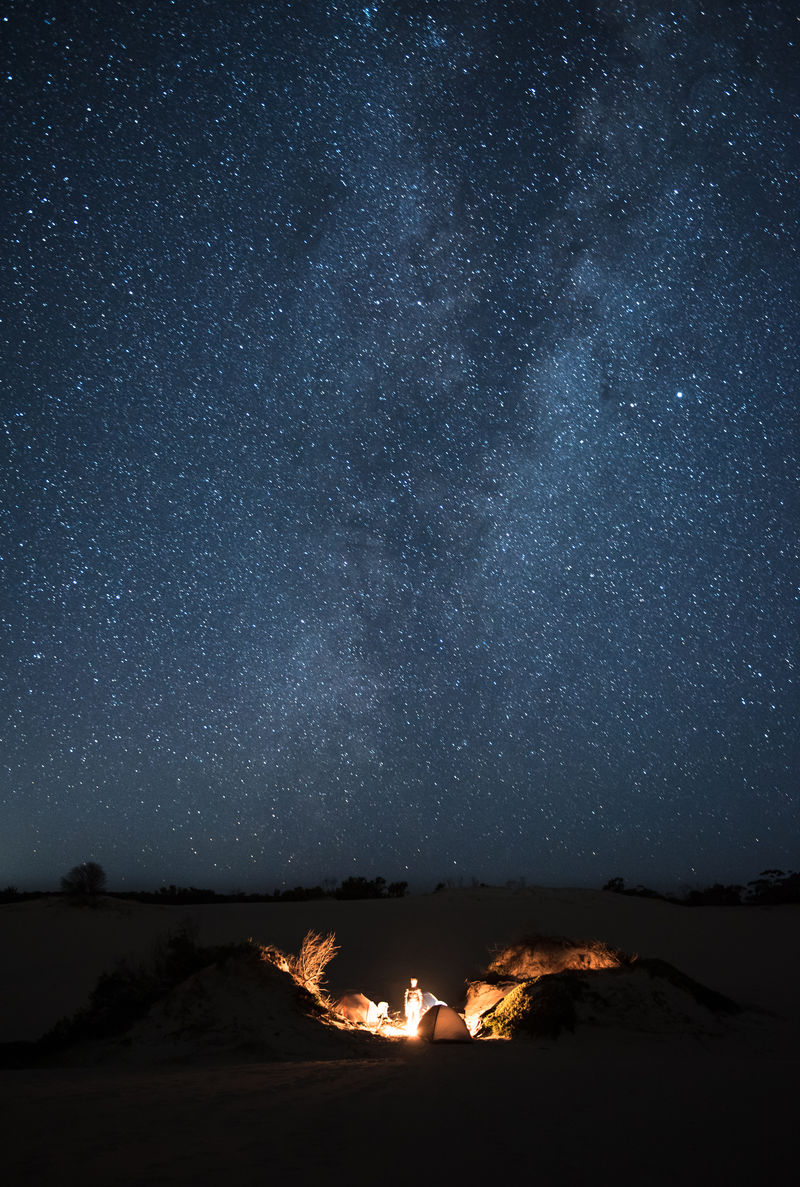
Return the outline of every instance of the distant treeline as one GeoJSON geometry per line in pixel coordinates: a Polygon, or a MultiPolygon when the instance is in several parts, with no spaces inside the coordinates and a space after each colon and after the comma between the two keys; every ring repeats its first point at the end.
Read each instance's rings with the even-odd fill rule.
{"type": "Polygon", "coordinates": [[[800,902],[800,873],[771,869],[762,872],[757,879],[750,881],[745,885],[716,883],[706,888],[689,890],[684,896],[670,896],[641,885],[627,888],[622,877],[614,878],[604,885],[603,890],[628,895],[656,899],[684,906],[762,906],[790,904],[800,902]]]}
{"type": "MultiPolygon", "coordinates": [[[[62,890],[58,892],[22,891],[11,885],[0,890],[0,904],[23,901],[48,896],[88,899],[100,896],[159,904],[209,904],[308,901],[326,899],[348,900],[402,898],[409,892],[406,880],[387,883],[383,876],[372,879],[354,875],[337,884],[326,882],[325,886],[298,886],[288,889],[275,888],[272,893],[239,891],[227,893],[205,888],[164,885],[155,891],[131,891],[117,892],[105,890],[103,868],[96,867],[102,879],[95,890],[72,888],[78,893],[70,893],[68,879],[62,879],[62,890]]],[[[612,878],[601,889],[621,894],[659,900],[682,906],[766,906],[800,903],[800,873],[771,869],[744,885],[715,883],[703,889],[694,889],[681,896],[665,894],[643,885],[627,886],[621,877],[612,878]]],[[[444,890],[447,884],[439,883],[434,890],[444,890]]],[[[85,866],[76,868],[71,874],[85,870],[85,866]]],[[[475,887],[488,885],[474,881],[475,887]]],[[[524,881],[508,885],[525,885],[524,881]]]]}
{"type": "Polygon", "coordinates": [[[208,903],[279,902],[306,901],[330,898],[342,900],[365,899],[398,898],[405,896],[408,890],[408,881],[386,883],[382,876],[370,880],[360,876],[352,876],[337,885],[298,886],[283,890],[275,888],[272,893],[246,893],[241,891],[225,894],[208,889],[191,887],[163,886],[156,892],[127,892],[118,896],[139,901],[161,903],[208,903]]]}
{"type": "MultiPolygon", "coordinates": [[[[360,876],[351,876],[337,885],[315,886],[299,886],[284,890],[277,888],[271,893],[247,893],[243,892],[221,893],[208,888],[184,887],[173,884],[161,886],[157,891],[133,891],[115,892],[102,889],[101,893],[106,897],[160,904],[205,904],[307,901],[330,898],[342,900],[402,898],[408,893],[408,881],[387,882],[382,876],[370,879],[360,876]]],[[[0,891],[0,903],[16,902],[38,898],[44,894],[70,897],[67,890],[56,892],[19,891],[16,887],[8,886],[0,891]]]]}

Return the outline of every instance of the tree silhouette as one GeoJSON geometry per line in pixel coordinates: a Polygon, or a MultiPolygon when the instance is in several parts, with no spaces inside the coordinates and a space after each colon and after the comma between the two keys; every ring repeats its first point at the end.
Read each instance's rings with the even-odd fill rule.
{"type": "Polygon", "coordinates": [[[102,867],[97,862],[89,861],[73,867],[60,881],[62,893],[79,898],[94,898],[103,893],[106,886],[106,874],[102,867]]]}

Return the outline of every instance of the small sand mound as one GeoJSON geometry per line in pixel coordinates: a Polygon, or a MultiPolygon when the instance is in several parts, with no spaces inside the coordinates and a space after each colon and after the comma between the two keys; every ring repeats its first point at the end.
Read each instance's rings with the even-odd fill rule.
{"type": "Polygon", "coordinates": [[[270,961],[240,956],[197,972],[175,988],[123,1037],[122,1046],[144,1058],[178,1058],[229,1053],[261,1059],[299,1059],[342,1058],[353,1052],[363,1056],[375,1050],[376,1038],[337,1023],[316,997],[296,984],[292,977],[270,961]]]}
{"type": "Polygon", "coordinates": [[[684,1034],[715,1035],[725,1033],[727,1017],[740,1010],[734,1002],[694,981],[666,962],[658,960],[643,960],[631,965],[590,971],[570,970],[520,982],[480,1019],[480,1032],[502,1037],[529,1036],[555,1038],[564,1030],[573,1031],[579,1028],[607,1028],[654,1035],[684,1034]]]}
{"type": "Polygon", "coordinates": [[[236,1059],[279,1060],[342,1058],[375,1054],[385,1041],[339,1017],[322,994],[299,983],[290,958],[275,948],[245,942],[202,948],[181,929],[156,946],[151,962],[136,965],[122,959],[111,972],[101,975],[86,1007],[70,1018],[64,1019],[37,1043],[6,1052],[8,1066],[25,1063],[91,1064],[119,1061],[139,1063],[236,1059]]]}

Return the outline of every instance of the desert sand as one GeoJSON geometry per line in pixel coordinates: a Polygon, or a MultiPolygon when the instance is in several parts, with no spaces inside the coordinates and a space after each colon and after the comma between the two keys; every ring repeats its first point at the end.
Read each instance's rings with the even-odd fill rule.
{"type": "Polygon", "coordinates": [[[203,944],[251,938],[293,953],[309,929],[335,933],[340,950],[328,969],[327,986],[332,995],[355,989],[399,1011],[409,976],[460,1010],[468,981],[484,970],[495,948],[530,932],[603,940],[611,946],[664,960],[745,1007],[723,1030],[705,1033],[690,1021],[668,1034],[648,1031],[641,1019],[610,1029],[582,1028],[553,1040],[480,1041],[450,1046],[400,1039],[333,1048],[322,1057],[299,1036],[286,1035],[270,1060],[182,1049],[179,1056],[136,1058],[87,1065],[1,1069],[4,1180],[10,1184],[111,1185],[313,1183],[329,1185],[485,1183],[557,1177],[559,1184],[621,1182],[634,1175],[647,1184],[749,1184],[775,1176],[794,1161],[800,1045],[798,907],[683,908],[663,902],[585,890],[475,888],[379,901],[214,905],[186,908],[107,900],[101,909],[76,908],[55,897],[1,906],[0,1041],[35,1040],[59,1019],[84,1005],[98,976],[121,957],[146,957],[158,938],[189,922],[203,944]]]}

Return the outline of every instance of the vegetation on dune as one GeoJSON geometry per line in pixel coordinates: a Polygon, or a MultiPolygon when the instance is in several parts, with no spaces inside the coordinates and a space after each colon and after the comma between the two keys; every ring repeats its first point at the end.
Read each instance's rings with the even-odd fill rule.
{"type": "MultiPolygon", "coordinates": [[[[118,898],[165,905],[196,905],[218,903],[294,902],[327,899],[349,900],[402,898],[408,893],[408,881],[387,882],[383,877],[350,876],[339,884],[330,879],[323,885],[303,886],[281,889],[276,887],[271,893],[235,891],[227,893],[208,888],[165,884],[153,891],[138,890],[110,891],[106,889],[106,873],[97,862],[85,862],[69,871],[61,880],[61,894],[75,905],[101,906],[105,898],[118,898]]],[[[610,878],[601,888],[605,891],[629,896],[653,899],[683,906],[773,906],[800,903],[800,873],[769,868],[745,885],[716,883],[704,888],[692,889],[682,896],[666,894],[641,884],[627,886],[623,877],[610,878]]],[[[22,891],[12,884],[0,889],[0,904],[18,902],[50,895],[54,892],[22,891]]],[[[453,882],[439,882],[434,889],[434,893],[454,888],[453,882]]],[[[524,879],[506,883],[508,889],[523,889],[526,884],[524,879]]],[[[473,879],[473,888],[485,888],[487,884],[473,879]]]]}
{"type": "Polygon", "coordinates": [[[57,1051],[78,1042],[113,1038],[123,1035],[159,1001],[194,974],[213,966],[222,967],[236,960],[256,965],[267,963],[292,977],[303,1001],[310,1010],[325,1006],[321,991],[325,968],[338,950],[333,934],[307,933],[297,955],[288,955],[270,946],[262,946],[251,940],[215,945],[200,945],[189,925],[185,925],[155,943],[149,958],[138,963],[121,958],[109,972],[102,973],[90,995],[88,1004],[74,1015],[58,1022],[39,1042],[43,1051],[57,1051]]]}
{"type": "MultiPolygon", "coordinates": [[[[121,892],[106,890],[106,872],[96,863],[88,862],[74,868],[60,879],[60,894],[76,905],[101,906],[105,898],[116,898],[162,905],[201,905],[205,904],[312,901],[332,898],[342,900],[403,898],[408,894],[408,881],[387,882],[382,876],[370,879],[360,876],[349,877],[340,884],[331,881],[322,886],[298,886],[281,890],[277,888],[271,893],[237,891],[226,893],[209,888],[171,884],[162,886],[156,891],[132,890],[121,892]]],[[[12,884],[0,889],[0,904],[17,902],[52,896],[54,892],[22,891],[12,884]]]]}
{"type": "Polygon", "coordinates": [[[573,941],[560,936],[528,935],[497,950],[481,979],[468,984],[467,1011],[479,1025],[478,1034],[506,1038],[521,1036],[555,1038],[564,1030],[574,1031],[578,1022],[670,1032],[675,1030],[710,1027],[713,1034],[720,1023],[712,1018],[742,1012],[737,1003],[691,978],[667,961],[627,954],[600,941],[573,941]]]}
{"type": "Polygon", "coordinates": [[[391,898],[403,897],[407,892],[408,882],[392,882],[387,886],[384,878],[380,877],[370,880],[360,876],[346,878],[337,890],[333,892],[335,899],[357,899],[390,897],[391,898]]]}
{"type": "Polygon", "coordinates": [[[602,941],[570,940],[563,937],[529,934],[517,941],[495,950],[487,971],[487,979],[494,977],[527,980],[568,970],[594,970],[617,967],[630,963],[632,958],[628,954],[610,947],[602,941]]]}
{"type": "Polygon", "coordinates": [[[481,1018],[482,1030],[496,1037],[528,1036],[554,1038],[564,1030],[574,1030],[576,1019],[575,1003],[583,996],[584,984],[581,974],[631,967],[636,958],[599,941],[575,941],[559,936],[531,934],[496,950],[484,976],[485,983],[519,981],[481,1018]]]}
{"type": "Polygon", "coordinates": [[[800,872],[785,872],[775,869],[770,869],[762,872],[758,879],[749,882],[742,901],[751,905],[775,905],[800,902],[800,872]]]}
{"type": "Polygon", "coordinates": [[[628,887],[622,877],[612,878],[603,886],[603,890],[630,896],[661,900],[683,906],[770,906],[800,903],[800,873],[775,869],[770,869],[762,872],[757,879],[749,881],[746,885],[715,883],[709,887],[689,890],[684,897],[666,895],[642,885],[628,887]]]}
{"type": "Polygon", "coordinates": [[[288,970],[299,985],[316,995],[321,994],[327,966],[333,958],[338,950],[333,932],[324,936],[310,929],[306,934],[297,955],[286,957],[288,970]]]}
{"type": "MultiPolygon", "coordinates": [[[[61,892],[75,903],[83,904],[90,900],[97,906],[102,895],[165,905],[198,905],[212,903],[287,902],[310,901],[332,898],[343,900],[400,898],[408,894],[408,881],[387,882],[383,877],[368,879],[362,876],[352,876],[337,884],[331,880],[324,886],[297,886],[282,890],[276,887],[272,893],[246,893],[242,891],[224,893],[208,888],[171,884],[162,886],[156,891],[105,892],[105,873],[97,863],[89,862],[75,867],[61,879],[61,892]]],[[[22,894],[13,887],[8,887],[5,892],[0,892],[0,901],[16,901],[21,898],[36,897],[36,894],[22,894]]]]}
{"type": "Polygon", "coordinates": [[[105,891],[106,887],[106,874],[102,866],[94,861],[88,861],[74,867],[60,879],[61,892],[75,901],[85,904],[94,904],[105,891]]]}
{"type": "Polygon", "coordinates": [[[580,983],[564,975],[543,976],[541,979],[524,981],[509,992],[493,1009],[482,1017],[482,1029],[494,1037],[511,1038],[522,1036],[546,1038],[556,1038],[564,1029],[574,1031],[576,1021],[575,998],[580,995],[580,983]]]}
{"type": "Polygon", "coordinates": [[[27,901],[42,897],[42,892],[34,891],[21,891],[16,886],[8,885],[0,890],[0,904],[27,901]]]}
{"type": "Polygon", "coordinates": [[[88,1005],[69,1018],[63,1019],[41,1039],[43,1046],[58,1048],[84,1039],[104,1039],[122,1034],[147,1013],[152,1005],[192,974],[213,965],[221,965],[237,956],[257,962],[272,954],[250,941],[213,946],[202,946],[198,944],[191,928],[184,926],[155,943],[149,959],[138,963],[125,959],[118,960],[111,971],[101,974],[90,995],[88,1005]]]}

